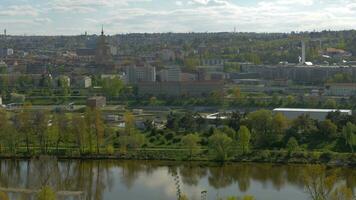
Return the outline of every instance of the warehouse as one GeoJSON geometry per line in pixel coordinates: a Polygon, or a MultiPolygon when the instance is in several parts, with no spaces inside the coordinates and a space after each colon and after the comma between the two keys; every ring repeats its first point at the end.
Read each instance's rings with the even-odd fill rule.
{"type": "Polygon", "coordinates": [[[336,112],[338,111],[343,114],[346,115],[352,115],[352,111],[350,110],[346,110],[326,109],[314,109],[296,108],[277,108],[272,111],[275,113],[281,113],[285,115],[288,119],[295,119],[303,114],[308,115],[313,119],[319,120],[320,121],[325,120],[326,117],[328,113],[332,112],[336,112]]]}

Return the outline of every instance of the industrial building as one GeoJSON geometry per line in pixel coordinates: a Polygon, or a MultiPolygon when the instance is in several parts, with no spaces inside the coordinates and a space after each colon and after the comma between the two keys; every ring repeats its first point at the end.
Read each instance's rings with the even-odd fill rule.
{"type": "Polygon", "coordinates": [[[316,109],[298,108],[277,108],[272,111],[275,113],[281,113],[287,117],[287,118],[292,120],[297,118],[302,115],[308,115],[311,117],[310,118],[321,121],[325,120],[328,113],[333,112],[340,112],[341,114],[348,115],[352,115],[352,111],[351,110],[347,110],[327,109],[316,109]]]}
{"type": "Polygon", "coordinates": [[[223,91],[224,82],[220,81],[188,81],[184,82],[142,82],[138,83],[138,93],[140,96],[149,95],[160,96],[158,95],[171,96],[180,96],[184,95],[189,96],[201,96],[208,95],[215,91],[223,91]]]}

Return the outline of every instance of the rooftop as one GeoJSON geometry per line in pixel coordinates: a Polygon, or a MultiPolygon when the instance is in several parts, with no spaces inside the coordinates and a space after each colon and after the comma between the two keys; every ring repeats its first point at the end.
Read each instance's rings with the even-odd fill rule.
{"type": "Polygon", "coordinates": [[[352,111],[351,110],[339,109],[341,110],[335,109],[317,109],[301,108],[277,108],[272,111],[283,111],[287,112],[285,111],[292,112],[323,112],[327,113],[332,112],[336,112],[338,111],[342,113],[350,113],[351,115],[352,111]]]}

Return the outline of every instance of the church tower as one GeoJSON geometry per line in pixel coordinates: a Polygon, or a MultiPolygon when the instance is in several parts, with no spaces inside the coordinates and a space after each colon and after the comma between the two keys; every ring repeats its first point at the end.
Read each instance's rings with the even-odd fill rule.
{"type": "Polygon", "coordinates": [[[108,42],[107,41],[106,37],[104,33],[104,28],[102,27],[101,35],[99,37],[97,41],[96,52],[95,60],[96,64],[99,64],[104,65],[108,63],[112,60],[112,58],[110,50],[110,46],[108,42]]]}

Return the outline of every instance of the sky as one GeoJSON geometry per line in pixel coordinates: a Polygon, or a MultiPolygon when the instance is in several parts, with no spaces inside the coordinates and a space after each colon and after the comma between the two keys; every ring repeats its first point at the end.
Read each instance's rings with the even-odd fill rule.
{"type": "Polygon", "coordinates": [[[356,29],[356,0],[0,0],[0,30],[7,29],[8,34],[15,35],[78,35],[87,32],[91,34],[100,34],[102,24],[106,34],[168,32],[223,32],[227,31],[248,32],[280,32],[303,31],[340,30],[356,29]]]}

